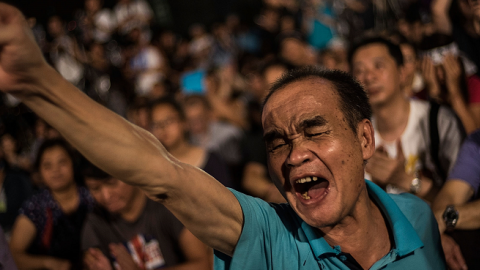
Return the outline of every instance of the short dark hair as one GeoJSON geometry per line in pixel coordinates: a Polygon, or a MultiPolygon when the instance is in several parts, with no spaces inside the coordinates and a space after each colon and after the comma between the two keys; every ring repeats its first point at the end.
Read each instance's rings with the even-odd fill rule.
{"type": "Polygon", "coordinates": [[[263,108],[271,96],[277,91],[284,88],[289,84],[310,78],[318,78],[327,80],[333,84],[333,87],[336,91],[339,98],[340,107],[344,114],[350,127],[355,134],[356,132],[357,124],[364,119],[371,119],[372,111],[368,99],[368,97],[362,86],[352,76],[345,72],[337,70],[331,70],[321,69],[314,67],[305,67],[292,70],[284,74],[271,88],[263,103],[263,108]]]}
{"type": "Polygon", "coordinates": [[[57,139],[49,139],[44,141],[40,146],[34,162],[34,168],[38,171],[40,167],[42,158],[46,151],[55,147],[59,147],[63,148],[71,160],[72,161],[72,165],[74,168],[74,173],[75,171],[75,165],[76,163],[75,152],[69,143],[67,142],[63,139],[57,139]]]}
{"type": "Polygon", "coordinates": [[[84,157],[81,161],[81,173],[84,178],[84,179],[89,178],[101,181],[105,181],[110,179],[113,177],[93,164],[85,158],[84,157]]]}
{"type": "Polygon", "coordinates": [[[170,106],[172,108],[178,113],[181,120],[184,121],[186,120],[185,112],[184,112],[183,108],[174,98],[170,97],[166,96],[168,97],[163,97],[153,101],[150,105],[150,116],[151,114],[151,113],[156,107],[164,105],[170,106]]]}
{"type": "Polygon", "coordinates": [[[209,111],[212,110],[212,107],[209,101],[206,96],[198,94],[192,94],[185,97],[183,102],[184,108],[186,108],[190,106],[199,104],[203,106],[205,109],[209,111]]]}
{"type": "Polygon", "coordinates": [[[352,46],[349,51],[348,57],[348,61],[351,66],[353,58],[353,57],[356,52],[357,51],[361,48],[368,45],[375,44],[380,44],[386,46],[389,53],[393,58],[398,66],[403,66],[404,62],[403,55],[399,46],[390,41],[389,40],[382,37],[370,37],[363,39],[352,46]]]}

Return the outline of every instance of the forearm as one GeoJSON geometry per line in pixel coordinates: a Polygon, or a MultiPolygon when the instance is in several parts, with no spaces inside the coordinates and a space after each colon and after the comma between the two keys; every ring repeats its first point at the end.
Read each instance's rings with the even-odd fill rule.
{"type": "Polygon", "coordinates": [[[35,256],[31,255],[21,252],[16,252],[12,251],[12,255],[17,266],[19,270],[42,269],[50,269],[49,262],[50,260],[54,259],[54,258],[47,256],[35,256]]]}
{"type": "Polygon", "coordinates": [[[165,163],[169,163],[167,153],[160,144],[148,132],[133,125],[114,113],[90,99],[79,90],[65,80],[52,68],[48,66],[42,69],[35,89],[19,96],[25,104],[54,127],[87,158],[110,174],[134,185],[145,186],[152,177],[148,175],[150,169],[146,165],[151,163],[153,158],[161,153],[163,154],[165,163]]]}
{"type": "Polygon", "coordinates": [[[452,27],[450,19],[448,15],[448,11],[451,4],[451,0],[433,0],[431,3],[432,16],[432,20],[437,31],[446,34],[451,34],[452,30],[452,27]]]}
{"type": "Polygon", "coordinates": [[[476,122],[468,109],[468,106],[461,96],[451,96],[450,99],[450,104],[452,108],[458,116],[460,119],[467,133],[468,134],[469,134],[476,130],[477,128],[476,122]]]}
{"type": "Polygon", "coordinates": [[[479,229],[480,227],[480,200],[478,200],[462,205],[456,207],[459,213],[459,218],[456,225],[455,229],[462,229],[466,230],[479,229]]]}
{"type": "Polygon", "coordinates": [[[477,35],[480,35],[480,20],[474,20],[473,25],[474,25],[474,29],[477,35]]]}

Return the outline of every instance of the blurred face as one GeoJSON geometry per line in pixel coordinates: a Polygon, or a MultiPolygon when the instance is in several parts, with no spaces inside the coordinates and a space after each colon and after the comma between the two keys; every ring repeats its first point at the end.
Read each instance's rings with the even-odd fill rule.
{"type": "Polygon", "coordinates": [[[408,44],[401,44],[400,47],[404,60],[404,65],[403,67],[405,78],[406,83],[411,83],[416,70],[416,64],[417,66],[415,52],[413,47],[408,44]]]}
{"type": "Polygon", "coordinates": [[[282,42],[281,49],[281,56],[285,59],[291,63],[295,65],[302,65],[304,61],[305,45],[300,41],[296,39],[293,38],[289,38],[282,42]]]}
{"type": "Polygon", "coordinates": [[[200,103],[196,103],[185,107],[185,111],[190,132],[194,134],[201,134],[207,132],[210,121],[210,115],[208,110],[200,103]]]}
{"type": "Polygon", "coordinates": [[[94,198],[97,203],[111,213],[120,213],[127,208],[134,197],[135,188],[117,179],[113,178],[106,180],[96,180],[92,178],[86,178],[85,183],[91,194],[94,198]]]}
{"type": "Polygon", "coordinates": [[[74,183],[74,178],[73,165],[72,161],[70,157],[64,148],[60,146],[54,146],[54,147],[47,149],[43,154],[41,158],[39,170],[41,178],[47,187],[53,191],[60,191],[68,187],[74,183]]]}
{"type": "Polygon", "coordinates": [[[4,153],[14,153],[16,150],[16,142],[14,138],[10,135],[8,134],[6,134],[1,137],[1,147],[4,153]]]}
{"type": "Polygon", "coordinates": [[[337,224],[356,209],[360,193],[365,190],[364,177],[364,160],[370,158],[374,151],[373,134],[373,129],[369,121],[365,120],[358,124],[357,134],[351,130],[344,115],[339,109],[338,96],[328,81],[316,78],[310,78],[297,82],[291,83],[271,96],[266,105],[263,112],[262,121],[264,128],[264,136],[268,153],[268,167],[270,175],[279,189],[286,197],[292,207],[303,220],[311,226],[319,228],[337,224]]]}
{"type": "Polygon", "coordinates": [[[53,37],[57,37],[63,33],[63,24],[59,17],[53,16],[55,17],[51,17],[48,23],[48,28],[49,32],[53,37]]]}
{"type": "Polygon", "coordinates": [[[151,129],[152,133],[164,146],[167,150],[175,147],[184,140],[185,129],[184,124],[179,115],[177,111],[169,105],[158,105],[153,108],[151,114],[151,129]]]}
{"type": "Polygon", "coordinates": [[[98,0],[86,0],[85,3],[85,8],[87,11],[94,12],[98,11],[100,8],[100,1],[98,0]]]}
{"type": "Polygon", "coordinates": [[[103,46],[100,45],[100,44],[96,44],[92,46],[90,52],[90,56],[93,61],[98,61],[104,59],[105,59],[105,52],[103,46]]]}
{"type": "Polygon", "coordinates": [[[283,75],[283,73],[287,71],[285,67],[281,66],[272,66],[265,70],[264,78],[268,86],[270,86],[283,75]]]}
{"type": "Polygon", "coordinates": [[[386,46],[382,44],[377,44],[373,43],[359,48],[354,54],[352,60],[352,70],[353,74],[364,86],[368,94],[371,105],[374,106],[386,104],[394,99],[396,96],[401,95],[400,85],[402,81],[401,78],[401,74],[402,70],[398,67],[394,59],[390,54],[386,46]]]}

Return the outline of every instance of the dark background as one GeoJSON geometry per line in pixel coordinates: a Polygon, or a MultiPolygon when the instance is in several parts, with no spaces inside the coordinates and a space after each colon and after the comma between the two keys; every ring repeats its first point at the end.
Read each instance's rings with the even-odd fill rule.
{"type": "MultiPolygon", "coordinates": [[[[145,0],[150,4],[156,15],[156,20],[153,27],[165,28],[169,28],[181,34],[186,34],[189,26],[194,23],[201,23],[208,26],[217,21],[224,20],[226,15],[234,13],[240,16],[243,22],[253,22],[253,17],[258,13],[263,2],[259,0],[145,0]]],[[[76,10],[83,7],[83,0],[7,0],[6,2],[14,5],[21,9],[27,17],[36,17],[38,22],[44,25],[47,20],[50,16],[57,15],[68,21],[72,20],[76,10]]],[[[116,0],[104,0],[104,7],[112,8],[116,4],[116,0]]]]}

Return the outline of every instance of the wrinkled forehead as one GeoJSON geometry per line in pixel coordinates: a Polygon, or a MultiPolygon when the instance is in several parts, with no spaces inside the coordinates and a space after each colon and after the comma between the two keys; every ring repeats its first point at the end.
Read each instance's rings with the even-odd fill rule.
{"type": "Polygon", "coordinates": [[[270,97],[265,104],[262,113],[262,124],[265,129],[274,119],[283,120],[288,120],[285,118],[298,117],[307,114],[324,114],[328,108],[335,108],[338,104],[338,96],[332,83],[326,79],[316,78],[306,78],[306,79],[288,84],[285,86],[275,91],[270,97]]]}

